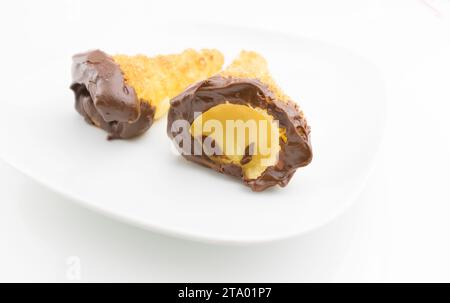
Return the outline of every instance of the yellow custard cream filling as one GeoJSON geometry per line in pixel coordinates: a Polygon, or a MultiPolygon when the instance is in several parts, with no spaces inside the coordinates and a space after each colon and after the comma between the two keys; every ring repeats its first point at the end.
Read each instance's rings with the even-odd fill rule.
{"type": "Polygon", "coordinates": [[[201,139],[207,137],[211,140],[205,140],[204,145],[209,144],[214,151],[214,154],[208,155],[212,160],[222,163],[232,163],[241,166],[245,178],[250,180],[258,178],[268,167],[276,164],[278,160],[278,154],[280,150],[280,145],[279,140],[283,130],[279,128],[277,121],[263,109],[242,105],[225,103],[213,107],[205,112],[196,117],[190,128],[190,132],[193,137],[201,139]]]}

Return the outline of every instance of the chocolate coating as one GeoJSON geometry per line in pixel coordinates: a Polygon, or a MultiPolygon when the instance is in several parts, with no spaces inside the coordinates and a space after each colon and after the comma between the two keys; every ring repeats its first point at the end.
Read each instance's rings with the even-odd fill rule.
{"type": "MultiPolygon", "coordinates": [[[[255,191],[262,191],[272,186],[279,185],[283,187],[287,185],[297,168],[308,165],[312,159],[312,150],[310,142],[310,128],[297,106],[294,102],[278,100],[268,86],[256,79],[242,79],[217,75],[190,87],[171,101],[171,105],[168,116],[167,134],[172,139],[181,133],[183,129],[177,130],[172,130],[172,124],[178,120],[186,120],[191,125],[195,119],[194,113],[199,112],[203,113],[213,107],[226,102],[241,105],[247,105],[264,109],[279,122],[279,127],[286,129],[287,143],[280,138],[280,151],[277,164],[269,167],[256,179],[245,179],[241,166],[233,164],[222,164],[211,159],[204,153],[200,155],[195,155],[184,146],[179,146],[184,157],[189,160],[228,175],[242,179],[245,184],[255,191]]],[[[202,144],[191,136],[191,150],[195,144],[202,144]]]]}
{"type": "Polygon", "coordinates": [[[155,109],[143,100],[139,100],[134,89],[125,83],[124,77],[119,65],[115,63],[112,57],[99,50],[95,50],[73,56],[72,71],[72,83],[70,87],[73,91],[75,96],[75,108],[85,119],[88,123],[106,130],[109,134],[108,139],[128,139],[139,135],[143,133],[152,125],[155,109]]]}

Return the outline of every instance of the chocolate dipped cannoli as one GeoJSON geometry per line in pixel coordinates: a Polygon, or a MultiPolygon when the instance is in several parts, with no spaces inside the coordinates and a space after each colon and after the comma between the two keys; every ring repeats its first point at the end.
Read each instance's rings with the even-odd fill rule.
{"type": "Polygon", "coordinates": [[[108,139],[127,139],[140,135],[150,128],[154,120],[163,116],[168,111],[170,99],[180,93],[189,85],[200,80],[207,78],[221,70],[223,63],[223,56],[218,50],[206,50],[197,51],[189,49],[180,54],[151,57],[141,55],[131,56],[121,55],[111,56],[99,50],[90,51],[73,56],[71,88],[75,95],[75,108],[85,119],[88,123],[103,129],[108,132],[108,139]]]}
{"type": "Polygon", "coordinates": [[[286,186],[297,169],[309,164],[312,159],[312,150],[310,142],[310,128],[299,106],[283,93],[270,76],[265,59],[255,52],[243,51],[229,67],[221,73],[192,85],[179,95],[171,100],[168,116],[167,133],[183,156],[187,159],[217,171],[240,179],[254,191],[262,191],[275,185],[286,186]]]}

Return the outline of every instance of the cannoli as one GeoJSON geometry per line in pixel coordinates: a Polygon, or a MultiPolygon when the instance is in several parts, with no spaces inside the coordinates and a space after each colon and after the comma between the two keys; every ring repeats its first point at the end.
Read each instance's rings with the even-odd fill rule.
{"type": "Polygon", "coordinates": [[[243,51],[236,60],[221,73],[192,85],[179,95],[171,100],[168,116],[167,133],[183,156],[189,160],[220,172],[240,179],[254,191],[262,191],[275,185],[286,186],[298,168],[308,165],[312,159],[312,150],[310,140],[310,128],[300,107],[277,86],[269,73],[266,60],[255,52],[243,51]]]}
{"type": "Polygon", "coordinates": [[[178,94],[189,85],[203,79],[210,77],[221,70],[223,63],[223,56],[218,50],[202,50],[198,52],[189,48],[180,54],[163,56],[147,57],[142,55],[132,56],[121,55],[111,56],[99,50],[90,51],[73,56],[71,88],[75,95],[75,109],[84,117],[87,122],[108,131],[108,139],[128,139],[142,134],[152,125],[153,121],[165,115],[169,107],[169,100],[178,94]]]}

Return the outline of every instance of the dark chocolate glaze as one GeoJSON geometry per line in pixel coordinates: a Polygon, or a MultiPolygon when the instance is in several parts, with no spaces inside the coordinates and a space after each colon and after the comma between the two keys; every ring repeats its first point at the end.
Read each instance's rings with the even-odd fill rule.
{"type": "MultiPolygon", "coordinates": [[[[279,122],[279,127],[286,129],[286,142],[280,138],[280,150],[277,164],[269,167],[256,179],[252,180],[246,179],[243,175],[242,169],[239,165],[231,164],[222,164],[211,159],[205,154],[195,155],[183,146],[178,146],[184,157],[189,160],[223,173],[242,179],[245,184],[255,191],[262,191],[272,186],[279,185],[283,187],[287,185],[297,168],[308,165],[312,159],[312,148],[310,142],[310,128],[295,102],[278,100],[268,86],[256,79],[242,79],[217,75],[191,86],[178,96],[171,100],[171,105],[168,115],[167,133],[170,139],[180,135],[183,130],[172,130],[172,124],[177,120],[186,120],[191,125],[195,118],[193,113],[198,112],[202,113],[213,107],[226,102],[234,104],[247,105],[264,109],[279,122]]],[[[191,147],[200,143],[191,136],[191,147]]]]}
{"type": "Polygon", "coordinates": [[[120,66],[107,54],[99,50],[95,50],[73,56],[72,71],[72,83],[70,87],[73,91],[75,95],[75,108],[85,119],[88,123],[106,130],[109,134],[108,139],[128,139],[139,135],[143,133],[152,125],[155,109],[146,102],[138,99],[134,88],[126,84],[120,66]]]}

